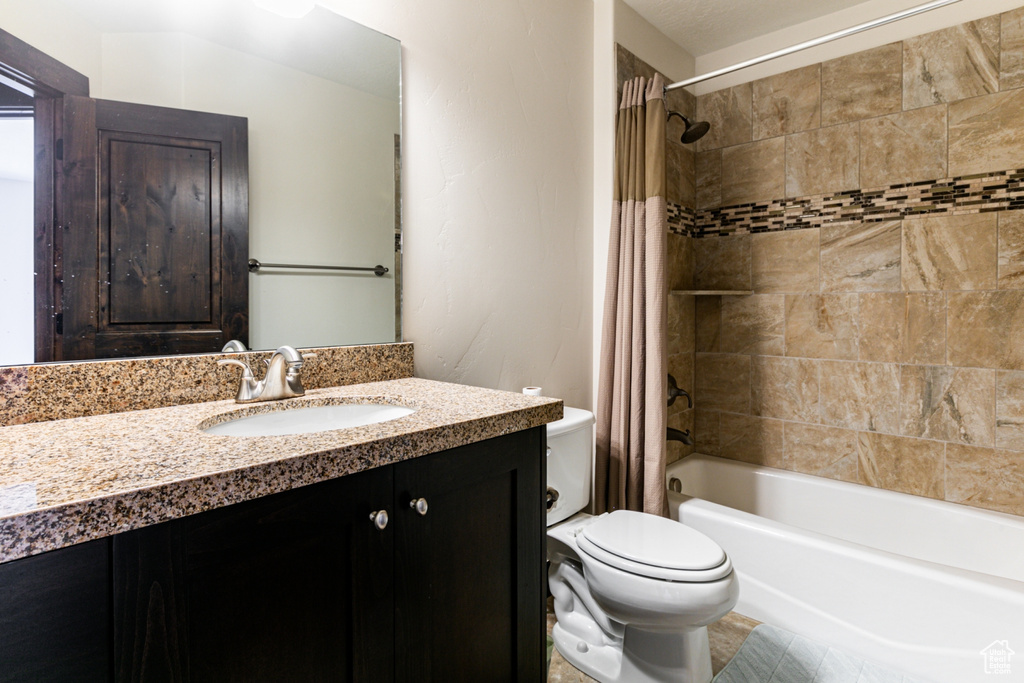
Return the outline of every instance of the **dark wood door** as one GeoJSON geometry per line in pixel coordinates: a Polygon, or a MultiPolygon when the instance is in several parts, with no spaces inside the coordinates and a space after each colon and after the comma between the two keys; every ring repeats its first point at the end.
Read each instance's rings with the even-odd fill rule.
{"type": "Polygon", "coordinates": [[[396,680],[460,682],[544,681],[545,672],[544,605],[544,468],[545,430],[537,428],[395,465],[396,680]],[[410,504],[420,498],[427,500],[427,513],[422,515],[410,504]]]}
{"type": "Polygon", "coordinates": [[[69,96],[64,98],[62,149],[57,187],[58,195],[59,311],[56,334],[57,353],[63,360],[218,351],[230,338],[248,342],[248,160],[247,119],[237,117],[69,96]]]}
{"type": "Polygon", "coordinates": [[[114,538],[115,594],[115,681],[269,682],[290,681],[393,681],[392,526],[379,531],[369,518],[372,510],[391,509],[392,487],[391,468],[380,468],[128,533],[114,538]]]}
{"type": "Polygon", "coordinates": [[[109,539],[101,539],[0,565],[0,682],[109,682],[111,678],[110,637],[111,633],[109,539]]]}

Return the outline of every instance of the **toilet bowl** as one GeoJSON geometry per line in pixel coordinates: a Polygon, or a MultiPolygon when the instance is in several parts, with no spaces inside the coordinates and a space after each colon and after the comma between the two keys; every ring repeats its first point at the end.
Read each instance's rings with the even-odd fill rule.
{"type": "Polygon", "coordinates": [[[730,559],[714,541],[695,530],[668,519],[622,509],[596,517],[580,512],[589,500],[593,415],[586,411],[566,407],[565,418],[548,426],[549,523],[548,534],[549,583],[557,620],[552,635],[556,648],[566,660],[601,683],[708,683],[712,677],[707,625],[720,619],[735,606],[739,590],[730,559]]]}

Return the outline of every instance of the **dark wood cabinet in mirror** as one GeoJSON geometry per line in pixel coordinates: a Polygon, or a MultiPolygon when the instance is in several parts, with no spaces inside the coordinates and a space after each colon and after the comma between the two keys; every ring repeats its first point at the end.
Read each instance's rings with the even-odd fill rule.
{"type": "Polygon", "coordinates": [[[400,341],[401,264],[398,184],[400,144],[400,43],[319,7],[302,19],[285,19],[248,0],[212,0],[183,9],[177,0],[13,0],[18,10],[0,18],[0,185],[1,248],[7,261],[7,309],[0,318],[0,365],[215,351],[233,337],[255,349],[400,341]],[[253,257],[265,263],[386,268],[388,272],[246,267],[253,257]]]}

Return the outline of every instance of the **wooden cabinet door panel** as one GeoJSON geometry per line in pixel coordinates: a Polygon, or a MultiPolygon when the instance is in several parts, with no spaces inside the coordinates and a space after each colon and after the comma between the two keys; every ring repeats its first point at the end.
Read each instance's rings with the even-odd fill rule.
{"type": "Polygon", "coordinates": [[[116,538],[126,540],[115,544],[115,565],[126,569],[115,578],[115,608],[120,625],[115,641],[118,681],[190,681],[194,683],[249,683],[289,681],[393,681],[393,533],[390,526],[379,531],[370,520],[370,511],[389,508],[393,493],[391,468],[379,468],[131,532],[116,538]]]}
{"type": "Polygon", "coordinates": [[[198,517],[188,531],[188,579],[191,667],[193,681],[254,683],[258,681],[390,681],[392,591],[390,529],[377,530],[369,518],[373,510],[390,507],[391,475],[386,467],[275,495],[237,512],[229,507],[198,517]]]}
{"type": "Polygon", "coordinates": [[[543,498],[545,433],[543,427],[404,462],[395,466],[396,656],[396,681],[543,681],[544,671],[544,609],[543,498]],[[427,513],[421,516],[409,503],[420,498],[427,500],[427,513]]]}
{"type": "Polygon", "coordinates": [[[109,539],[101,539],[0,565],[0,682],[109,682],[111,678],[110,641],[111,633],[109,539]]]}

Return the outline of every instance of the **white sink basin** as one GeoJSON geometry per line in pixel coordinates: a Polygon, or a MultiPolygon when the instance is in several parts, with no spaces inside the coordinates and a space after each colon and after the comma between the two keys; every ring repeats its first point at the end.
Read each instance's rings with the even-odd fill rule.
{"type": "Polygon", "coordinates": [[[351,404],[325,405],[285,409],[237,418],[200,428],[209,434],[247,437],[289,435],[328,431],[379,423],[404,417],[414,412],[412,407],[386,404],[355,403],[351,404]]]}

